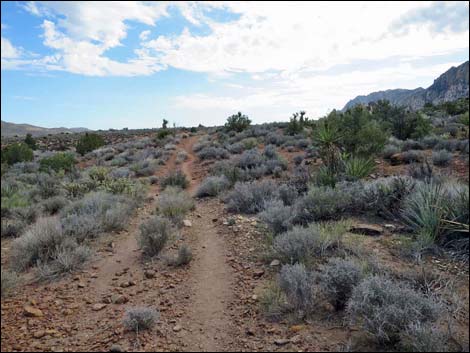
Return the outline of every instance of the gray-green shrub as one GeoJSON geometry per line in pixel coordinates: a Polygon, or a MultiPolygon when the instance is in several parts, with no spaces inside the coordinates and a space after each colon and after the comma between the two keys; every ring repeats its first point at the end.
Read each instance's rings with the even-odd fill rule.
{"type": "Polygon", "coordinates": [[[159,255],[172,235],[173,231],[171,223],[168,219],[158,216],[156,216],[144,222],[140,226],[140,231],[139,235],[138,240],[139,245],[142,251],[146,256],[153,257],[159,255]]]}
{"type": "Polygon", "coordinates": [[[395,343],[399,340],[400,336],[411,324],[432,322],[436,320],[440,312],[440,306],[431,299],[401,284],[397,284],[386,278],[378,276],[372,276],[362,281],[358,286],[354,288],[351,298],[348,303],[347,310],[353,322],[359,322],[364,330],[372,335],[381,343],[395,343]]]}
{"type": "Polygon", "coordinates": [[[228,179],[224,176],[209,176],[203,181],[196,192],[196,197],[211,197],[216,196],[223,191],[230,187],[230,183],[228,179]]]}
{"type": "Polygon", "coordinates": [[[137,332],[150,329],[157,323],[160,318],[160,312],[152,308],[144,307],[134,307],[126,309],[125,315],[123,319],[123,324],[126,329],[132,331],[137,332]]]}
{"type": "Polygon", "coordinates": [[[332,258],[325,264],[321,266],[320,270],[319,279],[322,292],[329,303],[337,310],[341,310],[345,308],[347,302],[351,296],[353,290],[360,282],[364,276],[362,267],[356,262],[352,260],[346,260],[338,258],[332,258]]]}

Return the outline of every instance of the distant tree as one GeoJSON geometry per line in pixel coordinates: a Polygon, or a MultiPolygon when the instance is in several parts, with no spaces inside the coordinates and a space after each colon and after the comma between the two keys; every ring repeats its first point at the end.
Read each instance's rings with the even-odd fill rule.
{"type": "Polygon", "coordinates": [[[162,129],[163,127],[163,129],[167,129],[167,126],[169,122],[167,121],[169,120],[163,119],[162,129]]]}
{"type": "Polygon", "coordinates": [[[7,163],[8,165],[12,165],[19,162],[25,162],[33,160],[33,150],[25,143],[16,143],[6,147],[2,149],[1,154],[1,163],[7,163]]]}
{"type": "Polygon", "coordinates": [[[77,144],[76,149],[77,153],[83,155],[96,149],[104,145],[105,143],[104,139],[100,135],[93,133],[85,133],[79,140],[77,144]]]}
{"type": "Polygon", "coordinates": [[[305,117],[306,113],[305,111],[302,111],[294,113],[286,127],[285,133],[289,135],[294,135],[298,134],[302,132],[305,126],[309,123],[309,118],[305,117]]]}
{"type": "Polygon", "coordinates": [[[57,172],[62,170],[65,172],[70,172],[73,168],[76,162],[73,153],[57,153],[50,157],[45,157],[40,160],[40,171],[46,171],[53,170],[57,172]]]}
{"type": "Polygon", "coordinates": [[[32,150],[36,150],[37,148],[36,141],[32,136],[32,134],[28,133],[25,138],[24,143],[28,145],[32,150]]]}
{"type": "Polygon", "coordinates": [[[250,126],[251,122],[251,120],[247,117],[249,116],[244,115],[240,112],[238,112],[238,113],[227,118],[227,122],[226,122],[225,126],[228,131],[233,131],[240,132],[244,130],[250,126]]]}

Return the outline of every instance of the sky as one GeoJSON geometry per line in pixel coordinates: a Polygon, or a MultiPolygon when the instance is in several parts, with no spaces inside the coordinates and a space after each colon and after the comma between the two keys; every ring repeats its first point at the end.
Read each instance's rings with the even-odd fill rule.
{"type": "Polygon", "coordinates": [[[240,111],[249,116],[254,123],[287,121],[294,111],[305,110],[310,118],[319,118],[334,109],[340,109],[355,96],[386,89],[427,87],[444,71],[469,59],[469,7],[468,2],[284,2],[81,2],[1,1],[1,119],[9,122],[26,123],[47,127],[86,127],[91,129],[160,127],[164,118],[179,126],[222,125],[228,116],[240,111]]]}

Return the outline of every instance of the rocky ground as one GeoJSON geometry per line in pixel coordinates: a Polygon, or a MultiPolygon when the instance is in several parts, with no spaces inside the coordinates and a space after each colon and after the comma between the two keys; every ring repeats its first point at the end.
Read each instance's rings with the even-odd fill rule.
{"type": "MultiPolygon", "coordinates": [[[[139,224],[152,215],[159,190],[155,185],[149,193],[147,202],[137,211],[126,231],[106,236],[96,242],[97,256],[83,271],[50,283],[35,283],[26,279],[13,296],[1,300],[2,351],[289,351],[333,351],[346,346],[352,337],[359,335],[357,330],[345,323],[341,316],[333,315],[325,308],[320,308],[312,321],[298,322],[287,319],[274,323],[264,317],[259,304],[261,294],[275,276],[280,262],[265,259],[265,242],[260,241],[265,230],[256,218],[231,214],[225,211],[222,203],[218,199],[197,200],[196,207],[188,216],[178,238],[162,256],[174,256],[180,244],[189,244],[193,252],[193,260],[189,265],[177,268],[168,266],[163,259],[147,262],[143,262],[136,240],[139,224]],[[122,321],[125,309],[136,306],[156,307],[162,316],[154,329],[137,333],[125,331],[122,321]]],[[[379,236],[364,237],[366,247],[392,266],[412,271],[415,265],[398,261],[390,245],[393,226],[378,224],[375,229],[379,236]]],[[[198,162],[192,150],[196,137],[183,140],[182,147],[190,157],[180,166],[191,181],[188,192],[193,193],[206,173],[206,166],[198,162]]],[[[455,264],[429,260],[427,265],[444,273],[456,272],[460,286],[468,291],[468,269],[454,268],[455,264]]],[[[2,241],[2,262],[7,260],[9,241],[2,241]]],[[[174,155],[167,165],[166,172],[175,166],[174,155]]],[[[464,329],[469,317],[463,317],[460,329],[464,329]]]]}

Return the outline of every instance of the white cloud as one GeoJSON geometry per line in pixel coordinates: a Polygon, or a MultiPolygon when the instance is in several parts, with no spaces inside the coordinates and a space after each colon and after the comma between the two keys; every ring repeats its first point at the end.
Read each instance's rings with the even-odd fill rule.
{"type": "Polygon", "coordinates": [[[7,38],[1,37],[1,58],[4,59],[11,59],[18,58],[21,54],[21,49],[14,47],[13,45],[7,38]]]}
{"type": "Polygon", "coordinates": [[[147,40],[151,32],[150,30],[145,30],[141,32],[139,36],[139,39],[143,41],[147,40]]]}

